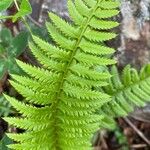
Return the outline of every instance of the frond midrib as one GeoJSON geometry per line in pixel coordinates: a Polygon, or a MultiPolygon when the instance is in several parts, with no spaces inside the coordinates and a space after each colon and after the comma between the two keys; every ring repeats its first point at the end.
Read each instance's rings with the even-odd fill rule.
{"type": "MultiPolygon", "coordinates": [[[[60,77],[59,81],[60,81],[56,95],[54,98],[55,99],[55,103],[53,103],[51,107],[54,111],[53,110],[53,115],[55,119],[53,120],[55,120],[54,125],[56,128],[57,120],[57,113],[58,109],[57,108],[58,104],[61,99],[61,94],[63,91],[63,87],[67,76],[70,69],[69,69],[73,62],[75,54],[76,54],[80,43],[83,37],[85,32],[88,27],[90,21],[94,15],[94,13],[98,7],[98,4],[102,1],[98,1],[91,11],[91,15],[87,18],[86,22],[84,19],[83,22],[81,30],[81,34],[80,32],[79,37],[76,42],[73,49],[70,53],[70,59],[68,63],[66,65],[63,73],[60,77]]],[[[57,141],[56,139],[58,139],[57,134],[57,132],[58,128],[54,129],[54,131],[56,133],[53,134],[55,139],[56,140],[55,144],[57,148],[58,143],[57,145],[57,141]]]]}

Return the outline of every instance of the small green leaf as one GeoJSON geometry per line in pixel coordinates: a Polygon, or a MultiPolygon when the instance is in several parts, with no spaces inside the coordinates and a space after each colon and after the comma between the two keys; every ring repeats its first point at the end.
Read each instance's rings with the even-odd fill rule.
{"type": "Polygon", "coordinates": [[[0,20],[5,19],[10,19],[14,17],[12,16],[0,16],[0,20]]]}
{"type": "Polygon", "coordinates": [[[1,30],[0,35],[1,42],[4,47],[8,47],[11,42],[12,38],[12,35],[10,30],[6,28],[5,28],[1,30]]]}
{"type": "Polygon", "coordinates": [[[9,56],[7,60],[6,67],[7,65],[8,72],[9,74],[14,73],[16,73],[17,68],[16,67],[16,63],[14,59],[14,58],[9,56]]]}
{"type": "Polygon", "coordinates": [[[7,53],[9,56],[13,56],[18,57],[20,54],[21,56],[21,54],[25,49],[27,45],[28,41],[28,34],[29,36],[28,32],[24,32],[26,31],[22,32],[13,39],[10,47],[7,51],[7,53]]]}
{"type": "Polygon", "coordinates": [[[11,57],[9,56],[7,60],[7,62],[6,66],[9,74],[21,74],[24,72],[20,69],[22,68],[19,68],[19,67],[14,58],[15,57],[11,57]]]}
{"type": "Polygon", "coordinates": [[[0,142],[0,150],[8,150],[10,149],[6,146],[13,143],[13,142],[9,137],[5,135],[1,141],[0,142]]]}
{"type": "Polygon", "coordinates": [[[17,21],[18,18],[23,17],[31,13],[32,11],[31,5],[30,4],[28,0],[22,0],[20,7],[20,10],[15,14],[13,18],[13,22],[17,21]]]}
{"type": "Polygon", "coordinates": [[[6,10],[11,4],[13,1],[14,0],[1,0],[0,5],[0,11],[6,10]]]}

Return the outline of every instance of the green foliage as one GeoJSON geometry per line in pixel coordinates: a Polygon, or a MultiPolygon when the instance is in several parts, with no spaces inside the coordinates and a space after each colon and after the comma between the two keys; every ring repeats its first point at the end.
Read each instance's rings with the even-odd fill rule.
{"type": "Polygon", "coordinates": [[[117,68],[114,66],[112,67],[110,72],[113,76],[109,81],[109,83],[107,87],[104,87],[104,91],[108,94],[112,96],[112,101],[108,102],[107,104],[103,105],[100,112],[102,111],[103,112],[108,116],[115,117],[124,116],[128,115],[128,113],[133,111],[135,107],[136,106],[140,106],[138,107],[145,106],[146,102],[149,102],[150,100],[150,64],[148,64],[141,69],[139,73],[138,72],[138,71],[133,68],[132,69],[129,65],[124,68],[121,75],[119,75],[117,68]]]}
{"type": "Polygon", "coordinates": [[[36,25],[31,23],[30,26],[32,33],[37,36],[41,36],[39,37],[51,43],[52,42],[51,39],[50,39],[45,25],[41,27],[34,26],[36,25]]]}
{"type": "Polygon", "coordinates": [[[6,146],[13,143],[13,142],[8,136],[4,135],[3,139],[0,141],[0,150],[8,150],[10,149],[6,146]]]}
{"type": "MultiPolygon", "coordinates": [[[[22,53],[25,49],[27,45],[28,37],[28,33],[26,32],[22,32],[15,37],[13,37],[11,33],[8,29],[5,28],[1,30],[0,35],[1,39],[0,37],[0,81],[2,81],[5,75],[5,74],[10,73],[21,73],[21,70],[16,63],[15,58],[18,58],[22,53]]],[[[0,116],[8,116],[12,111],[10,103],[1,95],[0,96],[0,116]]]]}
{"type": "Polygon", "coordinates": [[[4,97],[4,96],[1,95],[0,98],[0,116],[7,116],[11,113],[12,113],[11,105],[10,104],[4,97]]]}
{"type": "Polygon", "coordinates": [[[6,9],[12,4],[13,0],[4,0],[0,2],[0,11],[6,10],[6,9]]]}
{"type": "Polygon", "coordinates": [[[31,5],[30,4],[28,0],[22,0],[20,6],[19,11],[13,16],[13,20],[14,22],[19,18],[23,17],[31,13],[32,11],[31,5]]]}
{"type": "Polygon", "coordinates": [[[26,32],[22,32],[15,37],[12,37],[12,35],[9,29],[4,28],[4,29],[1,30],[0,35],[1,39],[0,40],[0,80],[1,80],[6,72],[11,73],[20,73],[20,69],[16,63],[15,58],[18,58],[22,53],[25,49],[27,45],[28,39],[28,33],[26,32]]]}
{"type": "Polygon", "coordinates": [[[128,143],[126,136],[124,135],[120,129],[120,127],[119,129],[118,127],[114,129],[115,137],[116,137],[119,144],[120,146],[121,144],[121,150],[129,150],[128,143]]]}
{"type": "MultiPolygon", "coordinates": [[[[19,9],[17,13],[15,15],[11,16],[0,16],[0,19],[3,19],[12,18],[13,22],[16,22],[19,18],[23,18],[24,17],[32,12],[32,9],[30,4],[28,0],[21,0],[20,3],[20,7],[16,9],[19,9]]],[[[2,0],[4,1],[0,3],[0,12],[2,10],[6,10],[11,4],[13,1],[14,0],[2,0]]],[[[17,3],[17,0],[16,1],[17,3]]]]}
{"type": "Polygon", "coordinates": [[[25,76],[12,75],[13,80],[10,81],[14,88],[26,99],[22,102],[6,95],[5,96],[12,106],[22,114],[22,118],[5,117],[5,120],[19,128],[25,129],[27,132],[20,134],[7,134],[13,139],[19,143],[8,146],[12,149],[33,150],[41,149],[50,150],[86,150],[91,149],[90,141],[93,134],[99,127],[102,116],[96,114],[97,109],[107,102],[111,100],[109,96],[106,94],[97,90],[97,87],[101,87],[107,84],[107,80],[112,76],[108,73],[102,71],[100,72],[96,70],[96,66],[104,66],[114,64],[115,61],[107,58],[107,54],[111,54],[115,51],[101,43],[115,37],[116,35],[106,30],[116,26],[118,24],[109,20],[114,15],[110,15],[110,11],[115,11],[118,6],[118,2],[109,0],[91,0],[84,1],[80,0],[75,0],[74,4],[72,0],[68,0],[68,7],[70,15],[74,23],[70,24],[60,18],[53,13],[49,13],[52,23],[47,23],[47,28],[50,35],[56,44],[56,46],[50,44],[35,36],[33,36],[33,41],[29,45],[32,52],[37,59],[44,66],[41,68],[37,67],[18,61],[17,62],[20,67],[29,75],[25,76]],[[104,17],[106,26],[99,26],[99,22],[103,22],[104,17]],[[105,14],[101,13],[101,17],[97,17],[102,10],[105,10],[105,14]],[[108,20],[110,26],[106,25],[108,20]],[[96,47],[96,53],[94,50],[96,47]]]}

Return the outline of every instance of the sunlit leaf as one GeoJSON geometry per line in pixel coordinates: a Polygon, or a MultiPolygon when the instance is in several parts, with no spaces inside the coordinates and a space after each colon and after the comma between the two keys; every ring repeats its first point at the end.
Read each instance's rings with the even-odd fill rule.
{"type": "Polygon", "coordinates": [[[28,0],[23,0],[21,1],[20,10],[14,15],[13,20],[14,23],[18,18],[23,17],[31,13],[32,11],[31,5],[30,4],[28,0]]]}
{"type": "Polygon", "coordinates": [[[11,4],[13,1],[14,0],[1,0],[0,5],[0,11],[6,10],[11,4]]]}

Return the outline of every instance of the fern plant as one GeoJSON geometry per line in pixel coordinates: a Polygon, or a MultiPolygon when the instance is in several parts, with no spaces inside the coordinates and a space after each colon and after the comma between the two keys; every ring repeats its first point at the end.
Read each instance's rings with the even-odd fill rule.
{"type": "Polygon", "coordinates": [[[138,107],[145,106],[146,102],[149,102],[150,100],[150,64],[143,66],[142,68],[139,72],[135,69],[128,65],[123,70],[121,75],[119,75],[118,70],[115,65],[112,67],[110,73],[112,74],[112,78],[110,79],[109,80],[109,85],[103,88],[106,93],[112,96],[112,101],[111,101],[106,104],[104,104],[100,110],[101,114],[102,112],[108,116],[115,117],[126,116],[131,112],[134,110],[135,106],[140,106],[138,107]]]}
{"type": "Polygon", "coordinates": [[[24,96],[25,100],[24,103],[6,95],[5,96],[12,106],[18,110],[22,114],[21,118],[6,117],[5,120],[19,128],[25,129],[27,132],[20,134],[8,134],[8,136],[18,142],[17,144],[13,144],[9,146],[11,149],[26,150],[86,150],[91,149],[90,139],[99,126],[102,116],[96,114],[97,109],[107,102],[111,100],[110,96],[97,90],[96,87],[101,87],[107,85],[107,79],[112,76],[106,72],[100,72],[96,70],[96,66],[104,66],[114,64],[115,61],[107,58],[107,55],[114,53],[114,49],[105,46],[103,42],[115,38],[116,34],[108,30],[118,26],[118,23],[108,19],[118,14],[120,12],[116,9],[119,5],[118,1],[106,0],[75,0],[75,2],[68,0],[68,10],[73,22],[72,25],[63,20],[53,13],[49,13],[52,23],[47,23],[47,28],[56,45],[51,45],[39,38],[40,37],[33,36],[33,41],[29,45],[32,52],[43,66],[42,68],[41,68],[24,63],[20,61],[17,61],[18,65],[29,75],[25,76],[12,75],[13,80],[9,81],[17,91],[24,96]]]}

